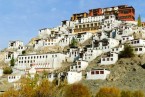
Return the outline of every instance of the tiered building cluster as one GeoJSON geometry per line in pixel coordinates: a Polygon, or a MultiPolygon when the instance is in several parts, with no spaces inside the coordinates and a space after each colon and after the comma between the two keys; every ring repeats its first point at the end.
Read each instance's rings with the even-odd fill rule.
{"type": "MultiPolygon", "coordinates": [[[[47,28],[39,30],[39,34],[36,40],[30,45],[36,50],[40,50],[45,47],[59,46],[63,48],[70,45],[74,39],[80,44],[84,44],[86,41],[91,40],[90,44],[86,46],[75,47],[71,47],[65,52],[56,52],[58,53],[49,52],[45,54],[30,54],[22,55],[22,51],[28,49],[28,46],[24,46],[22,42],[18,41],[10,41],[8,49],[17,49],[12,52],[7,52],[5,58],[5,62],[9,62],[13,58],[17,60],[14,67],[18,70],[23,70],[27,73],[29,73],[33,78],[35,74],[41,72],[45,70],[52,72],[48,74],[48,78],[51,82],[55,79],[66,78],[69,84],[71,84],[79,81],[83,78],[82,71],[85,71],[90,64],[90,62],[97,58],[99,56],[101,57],[100,62],[95,64],[97,68],[97,64],[102,65],[108,65],[115,64],[118,60],[118,54],[124,50],[124,44],[127,43],[132,46],[136,54],[141,54],[145,53],[145,27],[143,22],[141,27],[137,27],[137,21],[135,21],[135,9],[131,6],[123,5],[118,6],[103,8],[92,9],[88,12],[73,14],[70,20],[62,21],[60,26],[53,28],[47,28]],[[61,64],[65,62],[74,62],[69,68],[69,70],[64,73],[58,73],[52,71],[59,69],[64,66],[61,64]],[[135,35],[139,35],[141,37],[136,39],[135,35]]],[[[96,68],[92,68],[90,71],[86,71],[86,80],[95,80],[100,79],[105,80],[111,72],[111,71],[104,68],[100,69],[96,68]]],[[[11,82],[17,81],[21,77],[8,77],[8,81],[11,82]]]]}

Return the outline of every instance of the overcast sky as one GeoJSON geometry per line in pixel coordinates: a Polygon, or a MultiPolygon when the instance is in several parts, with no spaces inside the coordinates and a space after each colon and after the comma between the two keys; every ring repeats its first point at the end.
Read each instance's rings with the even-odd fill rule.
{"type": "Polygon", "coordinates": [[[38,32],[39,29],[46,28],[54,27],[58,25],[59,25],[62,20],[69,20],[71,15],[74,13],[85,12],[86,12],[90,9],[97,8],[109,7],[114,6],[126,4],[132,6],[136,9],[136,18],[140,14],[143,21],[145,21],[145,0],[0,0],[0,49],[7,47],[9,41],[12,40],[20,40],[24,41],[25,44],[33,37],[37,36],[38,32]]]}

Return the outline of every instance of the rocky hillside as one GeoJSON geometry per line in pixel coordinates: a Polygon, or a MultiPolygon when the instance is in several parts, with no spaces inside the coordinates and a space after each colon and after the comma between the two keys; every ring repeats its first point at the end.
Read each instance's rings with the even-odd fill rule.
{"type": "Polygon", "coordinates": [[[141,56],[136,56],[132,58],[123,58],[119,59],[117,63],[115,65],[103,66],[99,66],[101,65],[97,64],[97,61],[91,62],[88,68],[89,69],[90,67],[97,68],[105,68],[110,70],[111,72],[111,73],[107,79],[107,80],[104,81],[100,80],[83,80],[80,82],[87,86],[91,90],[92,94],[95,94],[97,90],[99,90],[100,87],[108,86],[109,87],[117,87],[121,89],[139,90],[141,90],[145,91],[145,70],[142,66],[145,62],[144,57],[145,59],[145,55],[139,55],[141,56]]]}

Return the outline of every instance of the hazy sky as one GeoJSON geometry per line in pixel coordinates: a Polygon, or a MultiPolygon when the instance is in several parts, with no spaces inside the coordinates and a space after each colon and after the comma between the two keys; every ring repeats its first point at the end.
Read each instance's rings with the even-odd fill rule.
{"type": "Polygon", "coordinates": [[[107,7],[121,5],[126,4],[132,6],[136,9],[136,17],[138,17],[139,13],[141,16],[143,21],[145,21],[145,0],[0,0],[0,49],[7,47],[8,43],[8,41],[13,40],[20,40],[24,41],[25,44],[33,37],[37,36],[38,32],[39,29],[43,28],[47,28],[54,27],[58,25],[59,25],[62,20],[66,20],[70,19],[70,16],[74,13],[84,12],[89,10],[89,9],[101,7],[107,7]]]}

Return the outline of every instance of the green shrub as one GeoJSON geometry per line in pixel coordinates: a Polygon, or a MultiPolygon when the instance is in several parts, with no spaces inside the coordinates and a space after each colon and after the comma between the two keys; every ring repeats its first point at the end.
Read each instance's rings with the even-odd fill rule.
{"type": "Polygon", "coordinates": [[[6,67],[3,69],[3,73],[6,74],[11,74],[13,71],[11,67],[6,67]]]}
{"type": "Polygon", "coordinates": [[[125,44],[123,52],[122,50],[121,53],[119,55],[120,58],[129,58],[134,56],[136,54],[134,54],[132,46],[131,46],[127,44],[125,44]]]}
{"type": "Polygon", "coordinates": [[[13,57],[12,58],[10,61],[10,65],[13,66],[15,65],[15,61],[13,57]]]}
{"type": "Polygon", "coordinates": [[[22,50],[22,55],[26,54],[26,53],[25,49],[23,52],[22,50]]]}

